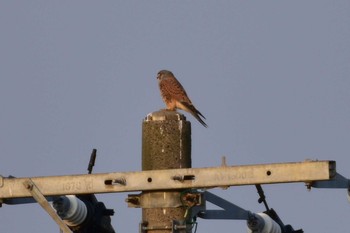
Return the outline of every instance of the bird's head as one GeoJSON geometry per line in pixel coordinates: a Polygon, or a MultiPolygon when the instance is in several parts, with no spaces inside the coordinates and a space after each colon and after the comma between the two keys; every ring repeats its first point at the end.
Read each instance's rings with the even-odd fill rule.
{"type": "Polygon", "coordinates": [[[158,72],[157,76],[157,80],[160,81],[165,78],[168,77],[172,76],[172,77],[174,76],[172,72],[167,70],[162,70],[158,72]]]}

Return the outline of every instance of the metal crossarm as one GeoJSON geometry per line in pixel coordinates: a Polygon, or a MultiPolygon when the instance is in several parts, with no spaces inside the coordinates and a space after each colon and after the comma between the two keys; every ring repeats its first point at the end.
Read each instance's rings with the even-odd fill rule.
{"type": "MultiPolygon", "coordinates": [[[[315,181],[330,180],[336,174],[334,161],[304,161],[306,162],[283,163],[250,165],[236,166],[226,166],[203,168],[175,169],[132,172],[122,172],[95,174],[59,176],[34,177],[30,178],[36,185],[40,191],[45,196],[53,196],[71,194],[80,194],[103,193],[123,192],[157,190],[172,190],[179,189],[224,187],[244,185],[303,182],[309,183],[315,181]]],[[[13,198],[30,197],[30,192],[23,186],[23,182],[29,178],[8,178],[0,177],[0,201],[13,198]]]]}

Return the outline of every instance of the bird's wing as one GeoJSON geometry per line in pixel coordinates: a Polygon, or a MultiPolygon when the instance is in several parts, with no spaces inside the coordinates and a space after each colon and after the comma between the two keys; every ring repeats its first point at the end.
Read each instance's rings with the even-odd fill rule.
{"type": "Polygon", "coordinates": [[[162,83],[164,86],[164,87],[171,97],[172,98],[175,100],[182,102],[186,102],[191,103],[191,100],[189,99],[185,90],[179,81],[174,77],[170,77],[162,81],[162,83]]]}

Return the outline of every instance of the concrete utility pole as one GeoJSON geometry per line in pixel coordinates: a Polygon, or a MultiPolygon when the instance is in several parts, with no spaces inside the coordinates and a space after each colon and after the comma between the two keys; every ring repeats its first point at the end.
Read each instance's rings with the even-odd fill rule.
{"type": "MultiPolygon", "coordinates": [[[[322,188],[343,188],[349,190],[350,180],[337,173],[335,161],[307,161],[300,162],[229,166],[225,164],[219,167],[191,168],[191,125],[182,114],[172,111],[163,110],[149,114],[144,121],[142,127],[142,171],[71,175],[15,178],[0,176],[0,204],[22,204],[37,201],[59,225],[63,232],[71,232],[68,228],[48,203],[48,199],[62,195],[77,195],[103,193],[134,192],[139,190],[140,194],[129,194],[126,201],[131,208],[142,208],[142,219],[139,230],[140,233],[192,233],[192,228],[196,226],[195,217],[207,219],[236,219],[247,220],[251,226],[255,226],[256,219],[265,220],[247,210],[241,208],[207,191],[198,191],[197,189],[213,188],[218,187],[225,188],[233,186],[300,182],[304,182],[309,190],[311,187],[322,188]],[[221,208],[217,210],[211,210],[206,208],[207,201],[221,208]]],[[[89,216],[101,223],[101,211],[93,212],[92,215],[87,214],[83,221],[90,221],[89,216]]],[[[72,216],[84,216],[78,209],[72,216]]],[[[281,228],[283,223],[278,219],[281,228]]]]}
{"type": "MultiPolygon", "coordinates": [[[[154,112],[148,115],[143,123],[142,132],[142,171],[184,168],[191,168],[191,125],[182,114],[172,111],[163,110],[163,111],[154,112]]],[[[176,191],[143,191],[141,195],[142,205],[142,222],[140,225],[141,232],[153,233],[154,232],[159,233],[180,232],[178,233],[191,232],[191,230],[186,230],[186,219],[185,221],[186,210],[181,201],[181,190],[176,191]]],[[[152,184],[152,179],[149,177],[148,183],[152,184]]]]}

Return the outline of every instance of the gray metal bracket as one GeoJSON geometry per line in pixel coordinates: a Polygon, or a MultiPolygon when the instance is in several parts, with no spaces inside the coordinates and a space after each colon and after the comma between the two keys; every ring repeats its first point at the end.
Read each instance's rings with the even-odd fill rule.
{"type": "Polygon", "coordinates": [[[206,219],[238,219],[245,220],[249,219],[252,214],[251,213],[251,212],[244,209],[218,196],[214,194],[207,191],[205,191],[204,193],[203,191],[203,196],[204,202],[207,201],[223,209],[219,210],[206,210],[205,207],[199,208],[197,210],[195,206],[192,211],[193,212],[198,212],[196,213],[192,213],[192,216],[196,215],[201,218],[206,219]]]}
{"type": "Polygon", "coordinates": [[[336,174],[332,179],[323,181],[317,181],[311,182],[311,187],[318,188],[332,188],[349,189],[350,187],[350,180],[338,173],[336,173],[336,174]]]}

